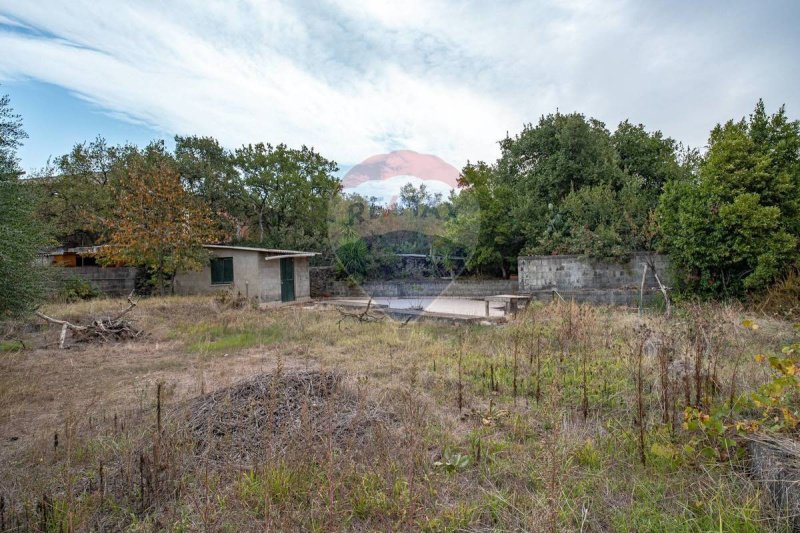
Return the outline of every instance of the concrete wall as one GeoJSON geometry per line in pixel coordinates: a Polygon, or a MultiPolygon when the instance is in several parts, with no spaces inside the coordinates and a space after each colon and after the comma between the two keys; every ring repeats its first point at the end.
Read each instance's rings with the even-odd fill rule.
{"type": "Polygon", "coordinates": [[[260,274],[260,260],[261,254],[251,251],[215,249],[209,251],[214,257],[233,257],[233,284],[211,284],[210,265],[205,266],[201,271],[182,272],[175,276],[175,294],[207,294],[221,291],[232,290],[251,297],[256,297],[260,299],[264,296],[263,285],[260,274]]]}
{"type": "Polygon", "coordinates": [[[73,278],[81,278],[87,281],[97,290],[108,295],[115,296],[128,295],[134,288],[137,269],[133,267],[112,267],[86,266],[84,267],[54,267],[54,270],[62,281],[73,278]]]}
{"type": "MultiPolygon", "coordinates": [[[[406,280],[366,282],[359,286],[352,286],[345,282],[339,280],[331,281],[325,284],[326,293],[313,293],[312,297],[381,297],[404,298],[445,296],[454,297],[481,297],[500,294],[516,293],[518,289],[517,281],[507,280],[429,280],[406,280]]],[[[312,283],[315,289],[320,287],[319,283],[312,283]]],[[[312,269],[312,274],[316,274],[316,269],[312,269]]]]}
{"type": "Polygon", "coordinates": [[[260,259],[260,263],[262,286],[261,301],[269,302],[281,300],[280,265],[280,260],[265,261],[263,254],[258,254],[260,259]]]}
{"type": "MultiPolygon", "coordinates": [[[[210,253],[216,257],[233,257],[233,276],[234,280],[232,284],[212,284],[210,266],[206,266],[203,270],[196,272],[186,272],[178,274],[175,279],[175,293],[180,294],[206,294],[221,291],[232,290],[263,302],[281,301],[280,259],[267,261],[263,252],[248,250],[222,249],[210,249],[210,253]]],[[[308,258],[294,258],[295,270],[295,296],[297,300],[308,298],[310,294],[308,263],[308,258]]]]}
{"type": "MultiPolygon", "coordinates": [[[[645,262],[651,262],[656,268],[659,278],[665,286],[669,286],[668,259],[663,255],[641,252],[633,254],[626,263],[616,263],[594,260],[575,255],[519,257],[518,262],[518,269],[520,285],[520,291],[524,293],[555,288],[557,290],[596,290],[639,289],[645,262]]],[[[645,282],[646,289],[652,289],[658,287],[651,268],[648,272],[645,282]]]]}
{"type": "Polygon", "coordinates": [[[305,257],[295,257],[294,262],[295,290],[295,295],[297,300],[310,298],[310,281],[309,258],[305,257]]]}

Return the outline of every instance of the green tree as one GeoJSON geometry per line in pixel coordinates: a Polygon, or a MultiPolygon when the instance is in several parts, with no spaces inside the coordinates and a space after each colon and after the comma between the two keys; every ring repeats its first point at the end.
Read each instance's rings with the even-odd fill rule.
{"type": "Polygon", "coordinates": [[[10,103],[10,97],[4,94],[0,99],[0,181],[9,181],[20,176],[22,172],[19,167],[16,151],[22,144],[27,135],[23,128],[22,119],[20,115],[15,113],[10,103]]]}
{"type": "Polygon", "coordinates": [[[19,168],[16,152],[26,135],[22,127],[21,117],[12,110],[8,96],[3,96],[0,100],[0,320],[20,316],[32,311],[46,293],[45,268],[37,263],[37,254],[49,241],[45,226],[38,221],[33,213],[35,205],[32,190],[18,179],[22,173],[19,168]]]}
{"type": "Polygon", "coordinates": [[[291,149],[284,144],[274,145],[260,143],[241,147],[235,151],[236,167],[242,176],[247,200],[254,225],[258,230],[258,238],[250,239],[263,246],[319,249],[322,253],[327,251],[327,218],[329,201],[342,190],[340,181],[334,174],[338,169],[336,163],[327,159],[310,148],[291,149]]]}
{"type": "Polygon", "coordinates": [[[39,172],[39,176],[33,179],[31,184],[37,191],[38,198],[37,212],[39,217],[54,229],[57,240],[64,246],[87,246],[96,244],[103,236],[106,227],[96,222],[110,217],[115,206],[120,174],[124,174],[124,160],[135,148],[131,146],[109,146],[104,138],[98,136],[94,141],[76,144],[69,153],[57,157],[51,165],[39,172]]]}
{"type": "Polygon", "coordinates": [[[542,117],[536,125],[528,124],[519,135],[501,141],[501,156],[495,164],[468,165],[462,172],[463,200],[456,203],[456,221],[450,224],[452,232],[478,231],[477,245],[469,263],[472,268],[497,268],[504,274],[518,254],[581,254],[600,258],[621,257],[640,249],[651,249],[654,245],[653,213],[665,183],[691,175],[696,154],[658,132],[647,132],[643,126],[623,121],[612,135],[601,122],[578,113],[566,114],[556,113],[542,117]],[[468,198],[478,203],[480,211],[464,211],[463,204],[468,198]]]}
{"type": "Polygon", "coordinates": [[[642,124],[635,125],[626,120],[619,124],[611,139],[619,158],[619,165],[623,172],[629,176],[635,177],[641,180],[641,188],[648,193],[648,198],[654,207],[666,183],[685,177],[691,168],[680,161],[678,155],[683,153],[683,159],[688,160],[694,155],[694,151],[685,149],[673,139],[664,136],[660,131],[648,132],[642,124]]]}
{"type": "Polygon", "coordinates": [[[800,220],[800,123],[788,119],[783,107],[770,117],[766,114],[763,102],[759,101],[749,118],[718,125],[711,132],[708,151],[700,165],[699,174],[695,179],[673,181],[668,185],[659,205],[658,216],[664,247],[669,253],[677,274],[676,278],[684,290],[706,296],[741,296],[744,291],[764,288],[797,263],[800,220]]]}
{"type": "Polygon", "coordinates": [[[202,200],[211,210],[219,225],[221,231],[233,241],[240,241],[247,238],[248,216],[247,218],[248,203],[242,179],[236,169],[233,154],[220,145],[218,141],[211,137],[185,136],[175,136],[175,158],[178,171],[185,189],[202,200]]]}
{"type": "Polygon", "coordinates": [[[605,184],[617,187],[621,184],[623,173],[619,166],[618,157],[608,131],[603,123],[578,113],[566,114],[557,113],[542,117],[536,126],[528,125],[515,138],[507,138],[501,142],[501,156],[496,165],[497,179],[501,188],[514,191],[509,211],[515,232],[524,236],[524,244],[529,251],[540,253],[550,253],[542,241],[554,210],[570,192],[584,187],[605,184]]]}
{"type": "Polygon", "coordinates": [[[446,235],[449,241],[463,248],[467,254],[467,269],[490,273],[499,272],[504,278],[508,275],[524,242],[524,236],[516,230],[517,226],[509,211],[515,200],[513,188],[498,180],[495,167],[483,162],[472,164],[468,163],[462,171],[459,184],[463,189],[452,201],[454,216],[446,225],[446,235]]]}

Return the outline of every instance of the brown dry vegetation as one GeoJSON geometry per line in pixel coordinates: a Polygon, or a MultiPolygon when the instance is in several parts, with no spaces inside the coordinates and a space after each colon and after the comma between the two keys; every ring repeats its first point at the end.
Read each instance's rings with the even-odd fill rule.
{"type": "MultiPolygon", "coordinates": [[[[147,336],[130,343],[83,345],[57,350],[58,329],[38,324],[26,325],[25,349],[0,351],[0,526],[13,530],[247,531],[252,530],[422,530],[745,531],[780,530],[759,487],[746,476],[738,452],[682,428],[685,407],[747,409],[743,396],[771,378],[769,370],[753,361],[754,354],[774,352],[792,333],[790,324],[762,319],[758,331],[740,327],[742,311],[723,307],[681,308],[670,323],[651,316],[642,321],[625,311],[558,304],[536,308],[503,326],[451,326],[387,322],[338,326],[339,314],[302,305],[265,311],[226,308],[212,298],[143,299],[131,317],[147,336]]],[[[79,322],[120,308],[120,301],[102,300],[45,308],[46,314],[79,322]]]]}

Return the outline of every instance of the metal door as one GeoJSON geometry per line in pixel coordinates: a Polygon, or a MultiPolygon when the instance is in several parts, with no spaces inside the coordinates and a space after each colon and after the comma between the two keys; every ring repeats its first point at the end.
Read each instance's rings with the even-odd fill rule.
{"type": "Polygon", "coordinates": [[[294,265],[293,258],[283,258],[280,260],[281,282],[281,301],[284,302],[295,301],[294,276],[294,265]]]}

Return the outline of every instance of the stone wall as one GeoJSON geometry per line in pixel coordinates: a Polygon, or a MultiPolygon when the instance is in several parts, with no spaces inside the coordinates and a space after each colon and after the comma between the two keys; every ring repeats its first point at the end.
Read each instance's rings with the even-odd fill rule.
{"type": "Polygon", "coordinates": [[[136,267],[114,267],[85,266],[81,267],[63,267],[65,268],[54,267],[59,278],[63,281],[75,278],[81,278],[87,281],[97,290],[104,294],[112,296],[120,296],[129,294],[134,288],[137,271],[136,267]]]}
{"type": "MultiPolygon", "coordinates": [[[[670,285],[668,260],[666,256],[644,252],[639,252],[632,255],[627,262],[621,263],[594,260],[577,255],[541,256],[520,257],[518,261],[520,292],[533,294],[544,299],[551,296],[553,288],[566,299],[566,294],[580,301],[588,301],[596,303],[608,303],[629,304],[638,302],[638,292],[641,286],[644,263],[654,266],[661,282],[666,286],[670,285]]],[[[648,267],[645,283],[646,298],[651,298],[659,288],[652,269],[648,267]]]]}

